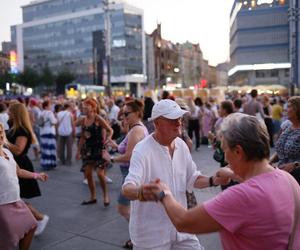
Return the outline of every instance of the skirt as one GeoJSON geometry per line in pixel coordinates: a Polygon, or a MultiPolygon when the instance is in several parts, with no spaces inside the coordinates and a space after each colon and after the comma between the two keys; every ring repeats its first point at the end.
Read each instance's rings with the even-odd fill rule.
{"type": "Polygon", "coordinates": [[[41,167],[46,170],[49,170],[55,168],[57,164],[56,159],[56,138],[54,134],[41,134],[43,135],[40,135],[41,146],[40,144],[41,152],[41,167]]]}
{"type": "Polygon", "coordinates": [[[37,222],[28,208],[25,203],[21,200],[8,204],[0,205],[0,249],[7,249],[5,250],[15,249],[18,245],[19,241],[32,229],[37,226],[37,222]]]}

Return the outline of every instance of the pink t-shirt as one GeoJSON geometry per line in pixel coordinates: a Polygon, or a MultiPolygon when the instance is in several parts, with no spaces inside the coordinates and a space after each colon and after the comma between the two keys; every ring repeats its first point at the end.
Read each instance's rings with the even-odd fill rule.
{"type": "MultiPolygon", "coordinates": [[[[220,231],[222,243],[225,250],[265,250],[269,249],[276,250],[286,250],[288,242],[289,235],[291,231],[292,220],[294,216],[294,197],[287,175],[280,170],[275,170],[254,177],[241,184],[232,187],[226,190],[214,198],[204,203],[204,207],[208,214],[218,222],[224,229],[220,231]]],[[[299,221],[295,238],[294,249],[300,249],[300,230],[299,221]]],[[[295,185],[300,189],[300,186],[295,185]]]]}

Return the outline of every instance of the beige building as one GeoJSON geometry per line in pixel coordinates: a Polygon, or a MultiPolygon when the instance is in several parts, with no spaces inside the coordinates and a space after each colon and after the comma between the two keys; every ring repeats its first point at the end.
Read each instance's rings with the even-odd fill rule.
{"type": "Polygon", "coordinates": [[[201,78],[202,66],[201,68],[203,57],[202,52],[200,48],[199,44],[193,44],[187,41],[188,42],[186,42],[182,44],[177,44],[178,51],[179,55],[179,66],[178,70],[180,83],[181,83],[183,87],[188,87],[193,86],[200,83],[201,78]]]}
{"type": "Polygon", "coordinates": [[[229,63],[227,62],[219,64],[216,67],[216,85],[219,86],[227,86],[228,84],[228,77],[229,63]]]}
{"type": "Polygon", "coordinates": [[[216,67],[212,66],[209,66],[209,76],[208,83],[208,87],[211,87],[209,88],[217,86],[217,80],[216,67]]]}

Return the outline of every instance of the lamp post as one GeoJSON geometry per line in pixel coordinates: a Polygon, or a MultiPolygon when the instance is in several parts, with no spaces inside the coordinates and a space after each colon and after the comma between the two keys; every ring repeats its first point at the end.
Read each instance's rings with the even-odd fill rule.
{"type": "Polygon", "coordinates": [[[289,85],[290,89],[290,96],[293,96],[295,93],[295,87],[298,86],[298,66],[299,62],[298,55],[298,44],[299,40],[298,36],[299,22],[299,10],[298,1],[300,0],[290,0],[290,7],[288,11],[289,24],[290,28],[290,38],[289,36],[290,44],[289,50],[290,54],[290,60],[291,64],[290,75],[290,81],[289,85]]]}
{"type": "Polygon", "coordinates": [[[108,0],[103,0],[104,18],[105,41],[105,62],[103,66],[104,68],[103,73],[105,77],[103,80],[103,82],[106,87],[106,89],[108,96],[111,96],[111,31],[110,12],[110,4],[115,4],[115,2],[111,2],[108,0]]]}

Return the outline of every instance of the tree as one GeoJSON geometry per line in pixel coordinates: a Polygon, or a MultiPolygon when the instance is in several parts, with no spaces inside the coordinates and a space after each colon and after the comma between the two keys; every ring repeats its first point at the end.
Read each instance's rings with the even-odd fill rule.
{"type": "Polygon", "coordinates": [[[30,87],[33,88],[37,86],[39,82],[39,75],[37,71],[31,68],[27,67],[26,67],[22,73],[21,73],[17,76],[18,80],[17,80],[18,82],[26,87],[30,87]]]}
{"type": "Polygon", "coordinates": [[[9,82],[7,83],[12,83],[13,79],[11,74],[7,72],[4,72],[6,73],[0,75],[0,89],[1,89],[5,90],[6,88],[6,83],[9,82]]]}
{"type": "Polygon", "coordinates": [[[55,81],[56,81],[56,86],[57,94],[63,94],[64,92],[65,86],[73,81],[74,81],[75,78],[73,74],[69,71],[65,69],[57,74],[55,81]]]}
{"type": "Polygon", "coordinates": [[[41,83],[47,87],[48,88],[49,88],[53,87],[55,80],[55,78],[52,72],[49,67],[44,67],[46,68],[43,68],[40,78],[41,83]]]}

